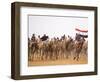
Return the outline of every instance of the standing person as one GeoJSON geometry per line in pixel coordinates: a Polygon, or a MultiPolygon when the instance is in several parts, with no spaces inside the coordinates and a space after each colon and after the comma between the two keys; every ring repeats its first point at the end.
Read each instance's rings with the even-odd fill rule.
{"type": "Polygon", "coordinates": [[[31,40],[31,41],[35,42],[36,40],[35,34],[33,34],[31,40]]]}

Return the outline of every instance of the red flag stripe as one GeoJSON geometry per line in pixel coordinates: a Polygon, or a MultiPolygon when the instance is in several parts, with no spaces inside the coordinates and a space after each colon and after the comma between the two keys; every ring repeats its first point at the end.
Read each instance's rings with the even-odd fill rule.
{"type": "Polygon", "coordinates": [[[88,32],[88,30],[81,30],[77,28],[75,28],[76,31],[83,32],[88,32]]]}

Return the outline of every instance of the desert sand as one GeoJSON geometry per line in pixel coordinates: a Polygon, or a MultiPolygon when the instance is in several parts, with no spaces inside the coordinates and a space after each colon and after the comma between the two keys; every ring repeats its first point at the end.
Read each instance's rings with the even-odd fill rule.
{"type": "Polygon", "coordinates": [[[67,59],[66,58],[55,60],[37,60],[39,61],[36,60],[32,61],[28,61],[28,66],[44,66],[57,65],[68,65],[72,64],[70,65],[75,64],[73,65],[77,64],[75,65],[80,64],[87,64],[88,62],[88,57],[85,55],[81,55],[78,61],[77,60],[73,60],[73,56],[72,56],[67,59]]]}

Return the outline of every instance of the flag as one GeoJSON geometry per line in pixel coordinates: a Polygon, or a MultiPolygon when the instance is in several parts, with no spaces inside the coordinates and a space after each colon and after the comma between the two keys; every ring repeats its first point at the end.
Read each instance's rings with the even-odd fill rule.
{"type": "Polygon", "coordinates": [[[76,28],[75,29],[76,31],[86,33],[88,32],[88,30],[84,30],[76,28]]]}

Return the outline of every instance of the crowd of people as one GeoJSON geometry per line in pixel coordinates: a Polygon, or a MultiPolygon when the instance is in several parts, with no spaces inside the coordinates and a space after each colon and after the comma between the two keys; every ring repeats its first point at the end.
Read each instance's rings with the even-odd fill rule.
{"type": "Polygon", "coordinates": [[[85,40],[86,36],[85,37],[81,35],[76,33],[75,38],[73,38],[70,36],[68,35],[67,37],[65,34],[59,38],[60,37],[48,38],[50,37],[45,34],[42,36],[38,35],[37,38],[35,34],[33,34],[31,38],[28,38],[28,57],[29,61],[34,61],[38,60],[36,61],[43,60],[54,60],[63,59],[67,59],[71,57],[73,54],[73,60],[77,60],[78,61],[81,54],[87,55],[87,51],[88,45],[87,47],[88,42],[85,40]]]}

